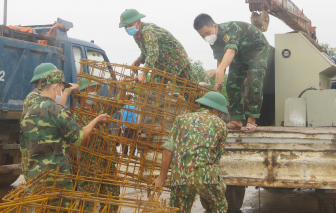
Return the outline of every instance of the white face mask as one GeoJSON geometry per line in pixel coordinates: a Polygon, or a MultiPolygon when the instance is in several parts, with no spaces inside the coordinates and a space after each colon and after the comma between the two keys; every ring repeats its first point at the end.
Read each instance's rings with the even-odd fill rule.
{"type": "MultiPolygon", "coordinates": [[[[215,32],[214,33],[214,34],[204,37],[206,38],[203,39],[211,45],[213,45],[217,39],[217,36],[215,32]]],[[[214,26],[213,29],[215,30],[214,26]]]]}
{"type": "Polygon", "coordinates": [[[61,102],[62,98],[62,91],[60,87],[59,86],[58,84],[58,88],[60,88],[61,94],[60,96],[57,95],[57,91],[55,87],[55,91],[56,95],[55,102],[55,103],[59,104],[61,102]]]}
{"type": "MultiPolygon", "coordinates": [[[[86,102],[88,105],[92,105],[94,103],[91,99],[87,99],[86,102]]],[[[96,95],[96,92],[90,92],[88,93],[91,97],[92,96],[96,95]]]]}

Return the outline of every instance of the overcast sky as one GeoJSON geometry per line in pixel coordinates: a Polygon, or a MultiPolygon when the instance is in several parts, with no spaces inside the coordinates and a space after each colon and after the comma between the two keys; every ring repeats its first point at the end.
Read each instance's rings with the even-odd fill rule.
{"type": "MultiPolygon", "coordinates": [[[[143,21],[154,23],[170,31],[182,44],[185,48],[190,58],[194,60],[201,60],[205,69],[208,70],[216,67],[216,62],[213,58],[212,51],[210,47],[198,34],[193,28],[193,21],[196,16],[201,13],[207,13],[212,16],[216,23],[221,23],[231,21],[244,21],[250,23],[250,13],[248,4],[245,4],[245,0],[190,0],[113,0],[52,0],[8,0],[8,10],[7,25],[26,25],[49,24],[53,23],[59,17],[65,20],[73,22],[74,28],[68,32],[68,36],[88,41],[94,40],[96,44],[105,50],[111,62],[123,64],[124,63],[130,64],[140,55],[140,51],[132,37],[127,34],[124,29],[118,28],[121,13],[128,8],[133,8],[146,15],[143,21]]],[[[336,8],[336,0],[292,0],[299,8],[304,10],[305,15],[312,20],[312,25],[317,27],[317,35],[319,42],[328,43],[333,47],[336,47],[336,20],[335,16],[336,8]]],[[[274,34],[285,33],[292,30],[275,17],[271,17],[268,30],[265,34],[270,44],[274,46],[274,34]]],[[[0,20],[3,16],[3,6],[4,0],[0,0],[0,20]]]]}

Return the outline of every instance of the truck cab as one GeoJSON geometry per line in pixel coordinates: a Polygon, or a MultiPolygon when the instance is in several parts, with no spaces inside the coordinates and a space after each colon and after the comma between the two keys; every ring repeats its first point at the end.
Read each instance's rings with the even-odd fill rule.
{"type": "MultiPolygon", "coordinates": [[[[36,86],[29,83],[33,75],[35,67],[42,63],[52,62],[59,69],[63,70],[66,82],[77,83],[77,78],[76,74],[79,72],[81,59],[89,59],[99,61],[109,61],[104,50],[92,42],[67,37],[67,30],[73,27],[72,23],[59,19],[56,24],[27,26],[27,27],[32,28],[34,33],[28,33],[23,31],[15,30],[6,26],[0,25],[0,123],[0,172],[1,180],[0,185],[8,185],[15,181],[17,177],[21,174],[21,158],[19,132],[20,132],[19,121],[22,114],[23,102],[25,98],[36,86]],[[57,23],[60,28],[55,27],[57,23]]],[[[67,102],[68,108],[71,104],[71,97],[67,102]]],[[[99,73],[94,70],[95,75],[99,75],[99,73]]],[[[85,72],[90,72],[86,69],[85,72]]],[[[108,78],[110,76],[103,76],[108,78]]]]}

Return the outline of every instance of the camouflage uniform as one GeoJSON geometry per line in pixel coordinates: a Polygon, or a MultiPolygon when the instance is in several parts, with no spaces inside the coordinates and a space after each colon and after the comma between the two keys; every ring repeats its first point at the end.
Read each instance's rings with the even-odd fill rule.
{"type": "MultiPolygon", "coordinates": [[[[76,124],[70,116],[70,112],[67,107],[55,103],[55,101],[49,97],[41,96],[37,102],[30,107],[27,111],[22,114],[20,121],[20,149],[24,157],[29,156],[28,177],[31,178],[35,177],[41,172],[52,169],[56,170],[58,166],[60,173],[71,174],[71,168],[69,160],[70,144],[77,146],[79,146],[83,139],[83,132],[82,127],[76,124]]],[[[65,88],[71,87],[71,85],[65,82],[63,72],[60,70],[55,70],[44,74],[41,78],[41,87],[54,83],[63,82],[65,88]]],[[[61,188],[71,188],[72,182],[70,179],[58,179],[57,182],[56,187],[61,188]]],[[[53,186],[53,179],[51,178],[46,182],[46,186],[53,186]]]]}
{"type": "Polygon", "coordinates": [[[224,151],[224,146],[227,135],[226,123],[218,117],[214,115],[207,109],[200,109],[196,112],[178,116],[175,120],[167,142],[161,147],[173,152],[171,167],[171,196],[170,205],[181,208],[180,212],[190,212],[196,194],[199,194],[209,202],[211,211],[225,213],[228,206],[225,197],[226,186],[218,173],[218,166],[221,156],[224,151]]]}
{"type": "MultiPolygon", "coordinates": [[[[141,54],[139,58],[142,64],[149,67],[154,67],[159,69],[173,74],[186,79],[193,82],[199,82],[195,73],[192,69],[188,56],[184,48],[180,42],[168,31],[151,23],[146,23],[142,22],[138,33],[133,37],[141,50],[141,54]]],[[[154,79],[156,82],[161,81],[160,77],[156,76],[154,79]]]]}
{"type": "Polygon", "coordinates": [[[23,107],[23,112],[27,111],[29,107],[30,107],[37,101],[38,101],[41,96],[41,90],[39,88],[35,88],[33,91],[28,94],[24,100],[23,107]]]}
{"type": "MultiPolygon", "coordinates": [[[[56,104],[52,98],[42,96],[36,103],[23,114],[20,121],[21,151],[24,156],[29,156],[28,175],[29,179],[35,177],[41,172],[52,169],[56,170],[58,166],[60,166],[59,171],[66,174],[71,174],[71,168],[69,155],[70,151],[70,144],[77,146],[79,146],[83,139],[83,131],[81,126],[75,123],[75,122],[70,116],[70,112],[66,106],[56,104]]],[[[72,184],[70,179],[57,179],[57,187],[62,188],[66,185],[72,184]]],[[[53,180],[47,181],[47,186],[52,186],[53,180]]]]}
{"type": "MultiPolygon", "coordinates": [[[[77,191],[84,191],[96,194],[99,192],[100,195],[120,196],[120,187],[111,185],[102,184],[98,184],[89,182],[79,181],[77,191]]],[[[94,177],[94,175],[89,173],[85,172],[86,163],[90,161],[90,166],[95,167],[97,162],[96,161],[96,156],[91,156],[86,153],[82,153],[80,157],[80,162],[85,163],[79,167],[83,167],[83,169],[80,169],[79,175],[81,176],[94,177]]],[[[91,111],[96,111],[98,114],[105,113],[104,109],[100,103],[93,103],[91,111]]],[[[85,147],[92,149],[95,144],[94,150],[100,150],[102,144],[98,138],[97,141],[93,141],[85,147]]],[[[105,149],[108,153],[112,153],[116,151],[115,149],[113,152],[113,145],[111,141],[106,140],[105,149]]],[[[100,168],[99,173],[106,173],[106,169],[107,163],[103,158],[100,163],[100,168]]],[[[82,115],[81,125],[84,126],[88,125],[90,121],[90,116],[82,115]]],[[[94,203],[90,202],[86,202],[85,211],[94,211],[94,203]]],[[[109,207],[110,211],[108,212],[117,212],[119,206],[111,206],[109,207]]],[[[80,118],[78,113],[74,113],[73,118],[78,124],[80,118]]],[[[109,169],[112,175],[115,168],[115,163],[112,163],[109,169]]],[[[100,211],[102,211],[106,204],[100,205],[100,211]]],[[[80,108],[80,104],[76,103],[76,108],[80,108]]],[[[110,114],[112,110],[108,110],[106,113],[110,114]]]]}
{"type": "Polygon", "coordinates": [[[236,54],[232,62],[229,67],[229,72],[226,86],[229,104],[229,111],[231,120],[245,120],[245,115],[255,118],[259,118],[263,97],[262,90],[264,78],[266,73],[268,52],[270,51],[269,45],[265,37],[261,31],[252,25],[247,23],[231,21],[222,24],[218,24],[218,30],[217,39],[213,46],[211,45],[215,59],[222,59],[227,49],[235,50],[236,54]],[[244,82],[247,78],[246,85],[248,89],[245,113],[244,110],[244,103],[243,99],[244,87],[244,82]]]}
{"type": "MultiPolygon", "coordinates": [[[[28,94],[24,100],[23,107],[23,112],[27,111],[32,105],[38,101],[41,96],[41,91],[39,88],[35,88],[33,91],[28,94]]],[[[25,181],[28,181],[28,173],[27,175],[29,159],[28,156],[23,156],[22,154],[22,163],[21,161],[23,175],[25,179],[25,181]]]]}

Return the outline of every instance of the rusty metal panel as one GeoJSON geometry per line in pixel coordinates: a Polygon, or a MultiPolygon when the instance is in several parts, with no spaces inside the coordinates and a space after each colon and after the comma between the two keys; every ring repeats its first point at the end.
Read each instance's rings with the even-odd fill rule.
{"type": "MultiPolygon", "coordinates": [[[[335,101],[336,95],[336,91],[333,89],[328,89],[326,90],[307,91],[306,97],[307,103],[307,120],[308,124],[310,127],[315,126],[335,126],[336,124],[336,105],[335,101]]],[[[320,83],[322,82],[321,75],[323,74],[320,74],[320,83]]],[[[330,84],[330,78],[327,78],[329,82],[329,86],[330,84]]]]}
{"type": "Polygon", "coordinates": [[[336,188],[336,145],[335,140],[336,128],[308,128],[304,129],[296,128],[297,131],[289,132],[281,132],[279,127],[273,127],[274,131],[269,130],[273,128],[268,128],[269,131],[262,131],[263,128],[259,128],[259,131],[252,133],[245,133],[238,131],[229,132],[226,147],[226,151],[221,159],[219,168],[220,174],[225,180],[226,184],[235,185],[270,187],[332,189],[336,188]]]}
{"type": "Polygon", "coordinates": [[[20,119],[22,115],[22,111],[0,111],[0,120],[18,120],[20,119]]]}
{"type": "Polygon", "coordinates": [[[306,104],[306,100],[302,98],[286,98],[285,101],[285,108],[284,125],[287,126],[298,126],[305,127],[306,125],[306,118],[307,114],[306,109],[307,109],[306,104]]]}

